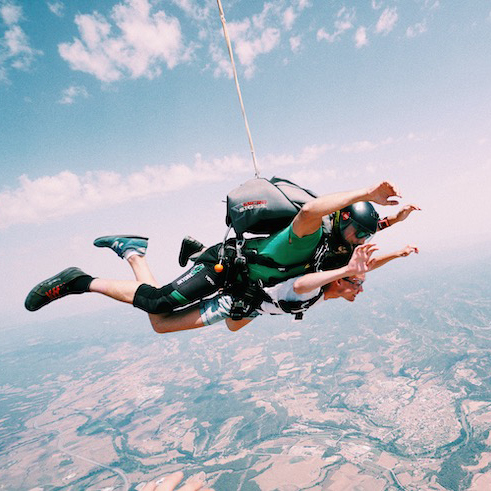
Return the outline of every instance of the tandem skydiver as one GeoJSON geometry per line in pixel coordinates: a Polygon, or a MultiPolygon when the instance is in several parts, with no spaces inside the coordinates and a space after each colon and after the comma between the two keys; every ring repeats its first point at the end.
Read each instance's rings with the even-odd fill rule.
{"type": "MultiPolygon", "coordinates": [[[[160,314],[148,313],[152,328],[159,333],[175,332],[207,326],[224,320],[230,330],[237,331],[258,316],[264,314],[293,314],[297,317],[309,308],[325,300],[336,298],[343,298],[349,301],[354,301],[357,295],[363,291],[362,285],[365,279],[365,273],[381,266],[391,260],[418,251],[415,246],[408,246],[391,254],[372,258],[372,254],[377,250],[376,244],[367,244],[357,247],[347,266],[338,269],[311,273],[281,282],[274,286],[262,288],[262,301],[242,320],[233,320],[231,316],[232,296],[220,293],[210,298],[201,300],[198,305],[191,306],[181,311],[160,314]]],[[[101,294],[125,303],[134,303],[135,294],[142,284],[148,284],[158,288],[158,284],[149,268],[145,256],[148,243],[147,238],[132,236],[112,236],[110,242],[108,237],[96,239],[95,244],[101,247],[107,247],[126,258],[135,275],[136,281],[114,280],[93,278],[77,268],[69,268],[36,286],[29,294],[26,300],[26,306],[31,310],[36,310],[56,299],[70,294],[79,293],[79,283],[90,280],[87,291],[101,294]]]]}
{"type": "MultiPolygon", "coordinates": [[[[367,200],[383,205],[394,205],[399,203],[391,196],[399,196],[397,189],[390,183],[385,181],[375,186],[354,191],[332,194],[317,198],[305,204],[289,226],[278,233],[265,238],[248,240],[244,249],[249,256],[247,266],[247,278],[237,278],[237,284],[244,282],[268,286],[310,271],[333,269],[347,264],[355,246],[363,243],[379,228],[383,228],[403,220],[417,207],[413,205],[405,206],[395,215],[384,220],[380,227],[379,216],[367,200]],[[327,215],[332,215],[333,228],[326,238],[323,234],[322,219],[327,215]],[[314,269],[311,263],[319,263],[314,269]]],[[[220,272],[215,268],[221,243],[204,251],[193,267],[171,283],[160,288],[149,282],[141,284],[128,300],[124,293],[119,300],[132,302],[134,306],[153,314],[168,313],[218,292],[222,287],[226,272],[220,272]]],[[[33,311],[64,295],[88,292],[93,278],[76,268],[70,268],[36,286],[26,298],[25,307],[33,311]]],[[[131,247],[125,241],[119,249],[114,244],[114,235],[95,240],[95,245],[101,247],[112,247],[122,258],[135,252],[138,247],[146,247],[145,238],[134,238],[136,244],[141,239],[143,245],[131,247]]],[[[242,318],[254,310],[258,299],[252,299],[243,311],[242,318]]],[[[237,319],[242,316],[232,316],[237,319]]]]}

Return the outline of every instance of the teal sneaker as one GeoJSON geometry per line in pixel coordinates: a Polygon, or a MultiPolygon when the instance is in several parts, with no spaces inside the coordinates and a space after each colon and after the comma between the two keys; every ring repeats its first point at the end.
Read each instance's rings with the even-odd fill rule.
{"type": "Polygon", "coordinates": [[[75,279],[84,276],[89,276],[77,267],[71,267],[66,269],[54,276],[36,285],[28,294],[25,301],[25,308],[30,311],[36,311],[55,300],[70,294],[80,294],[85,292],[78,290],[77,291],[69,284],[75,279]]]}
{"type": "Polygon", "coordinates": [[[94,245],[97,247],[107,247],[113,250],[120,257],[124,260],[124,253],[129,250],[135,250],[139,255],[143,256],[146,254],[146,250],[148,246],[148,238],[145,237],[125,235],[119,236],[116,235],[112,236],[106,236],[100,237],[94,240],[94,245]]]}

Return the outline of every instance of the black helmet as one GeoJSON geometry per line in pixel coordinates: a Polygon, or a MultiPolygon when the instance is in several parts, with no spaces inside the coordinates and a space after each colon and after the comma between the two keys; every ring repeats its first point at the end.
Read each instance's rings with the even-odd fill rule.
{"type": "Polygon", "coordinates": [[[353,225],[356,231],[356,237],[360,239],[365,238],[366,243],[377,231],[379,219],[379,215],[373,206],[370,202],[359,202],[344,208],[335,214],[335,227],[343,238],[344,236],[343,231],[351,224],[353,225]]]}

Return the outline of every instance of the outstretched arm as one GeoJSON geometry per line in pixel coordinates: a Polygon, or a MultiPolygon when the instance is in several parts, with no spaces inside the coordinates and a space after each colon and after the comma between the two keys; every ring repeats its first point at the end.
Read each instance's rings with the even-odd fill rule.
{"type": "Polygon", "coordinates": [[[379,229],[381,230],[404,220],[414,211],[419,211],[422,209],[417,206],[413,204],[403,206],[395,215],[388,216],[379,222],[379,229]]]}
{"type": "Polygon", "coordinates": [[[371,255],[377,250],[376,244],[365,244],[356,248],[351,259],[347,265],[339,269],[306,274],[300,277],[294,282],[293,289],[295,293],[300,294],[307,293],[315,289],[342,278],[366,273],[369,269],[371,255]]]}
{"type": "Polygon", "coordinates": [[[379,184],[369,188],[363,188],[358,190],[331,194],[317,198],[305,204],[297,215],[293,221],[293,231],[299,238],[313,233],[321,227],[323,217],[352,204],[361,201],[371,201],[383,205],[397,205],[399,201],[389,198],[394,197],[400,197],[399,192],[395,185],[387,181],[384,181],[379,184]]]}
{"type": "Polygon", "coordinates": [[[384,255],[379,256],[371,259],[368,264],[369,268],[369,272],[380,267],[392,260],[401,257],[405,257],[409,255],[414,252],[415,253],[419,253],[419,249],[416,246],[408,245],[403,248],[397,251],[384,255]]]}

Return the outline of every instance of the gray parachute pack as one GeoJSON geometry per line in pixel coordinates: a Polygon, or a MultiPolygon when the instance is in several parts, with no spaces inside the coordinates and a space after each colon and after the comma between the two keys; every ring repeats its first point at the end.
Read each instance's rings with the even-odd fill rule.
{"type": "Polygon", "coordinates": [[[302,206],[307,202],[317,197],[315,193],[283,178],[275,177],[268,179],[263,178],[253,178],[234,189],[227,195],[227,208],[226,223],[233,228],[238,237],[242,237],[244,233],[263,234],[271,234],[279,231],[289,225],[302,206]]]}

